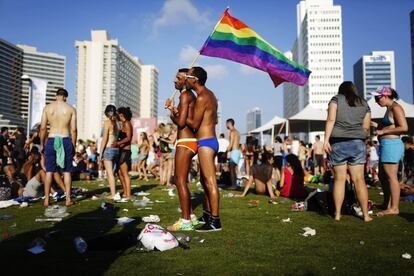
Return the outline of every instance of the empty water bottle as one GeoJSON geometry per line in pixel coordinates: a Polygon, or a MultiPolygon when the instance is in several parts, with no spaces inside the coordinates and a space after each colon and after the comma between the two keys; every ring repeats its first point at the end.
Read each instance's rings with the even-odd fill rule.
{"type": "Polygon", "coordinates": [[[87,249],[87,243],[80,237],[76,237],[74,240],[74,244],[77,251],[81,254],[85,253],[87,249]]]}

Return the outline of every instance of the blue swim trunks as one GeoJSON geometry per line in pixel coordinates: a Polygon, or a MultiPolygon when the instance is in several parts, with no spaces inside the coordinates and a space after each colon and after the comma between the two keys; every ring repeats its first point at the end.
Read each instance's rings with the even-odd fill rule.
{"type": "MultiPolygon", "coordinates": [[[[46,172],[55,172],[58,170],[57,167],[57,161],[56,152],[54,146],[54,142],[55,138],[48,138],[45,145],[45,154],[46,172]]],[[[69,137],[65,137],[61,140],[63,140],[63,147],[65,155],[64,158],[64,168],[60,168],[62,172],[72,172],[73,164],[72,166],[74,150],[71,138],[69,137]]]]}
{"type": "Polygon", "coordinates": [[[204,147],[208,147],[214,150],[215,154],[216,152],[217,154],[219,147],[218,141],[216,137],[212,138],[210,138],[202,139],[197,141],[198,147],[199,148],[204,147]]]}
{"type": "Polygon", "coordinates": [[[397,138],[384,138],[380,140],[380,162],[383,163],[398,163],[402,160],[404,153],[404,145],[401,139],[397,138]]]}
{"type": "Polygon", "coordinates": [[[237,150],[232,150],[230,153],[230,162],[234,163],[234,164],[238,165],[241,157],[241,152],[238,148],[237,150]]]}

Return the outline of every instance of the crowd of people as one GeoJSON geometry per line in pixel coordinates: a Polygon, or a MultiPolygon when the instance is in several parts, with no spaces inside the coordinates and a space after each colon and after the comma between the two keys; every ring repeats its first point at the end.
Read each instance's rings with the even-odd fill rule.
{"type": "Polygon", "coordinates": [[[335,210],[334,218],[340,220],[345,194],[345,186],[351,184],[356,194],[365,221],[369,222],[367,185],[381,185],[384,192],[383,210],[379,215],[399,214],[400,195],[414,194],[414,137],[403,136],[408,130],[403,108],[395,100],[399,98],[396,91],[385,86],[372,93],[379,105],[386,108],[385,116],[379,124],[371,121],[370,109],[366,101],[358,95],[355,85],[351,82],[343,82],[329,104],[324,139],[316,135],[312,144],[300,140],[295,136],[276,137],[271,145],[259,146],[258,140],[249,134],[243,144],[234,119],[226,120],[227,132],[216,137],[215,128],[217,121],[217,100],[212,91],[206,87],[207,73],[202,67],[178,70],[174,83],[176,89],[180,92],[178,106],[171,97],[164,104],[169,111],[172,124],[161,123],[153,133],[140,132],[138,139],[133,139],[132,114],[128,107],[106,106],[101,138],[97,141],[77,140],[76,110],[66,102],[68,95],[67,90],[59,89],[56,94],[56,100],[44,108],[41,125],[27,136],[24,129],[18,128],[11,132],[5,127],[1,128],[0,145],[0,163],[1,167],[0,200],[19,197],[44,197],[44,205],[49,206],[49,197],[66,198],[66,206],[72,205],[71,194],[71,180],[89,180],[102,177],[107,180],[110,193],[107,199],[127,201],[131,199],[131,176],[148,182],[150,176],[159,181],[160,185],[175,186],[178,192],[182,214],[178,221],[167,228],[172,231],[193,230],[208,232],[221,230],[221,221],[219,215],[219,187],[230,190],[240,190],[236,197],[245,197],[254,185],[255,193],[269,195],[269,203],[276,203],[279,196],[300,200],[306,199],[309,189],[304,185],[316,176],[319,182],[330,184],[335,210]],[[205,193],[202,217],[197,217],[192,207],[188,183],[196,180],[198,175],[205,193]],[[122,191],[117,192],[116,177],[120,180],[122,191]]]}

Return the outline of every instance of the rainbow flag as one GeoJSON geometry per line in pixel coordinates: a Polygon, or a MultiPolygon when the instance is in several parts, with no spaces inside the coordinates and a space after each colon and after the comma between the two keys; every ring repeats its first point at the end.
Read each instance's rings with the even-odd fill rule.
{"type": "Polygon", "coordinates": [[[201,49],[200,54],[205,56],[216,57],[230,60],[250,66],[266,72],[269,74],[275,86],[277,86],[283,82],[291,82],[300,85],[304,85],[308,79],[311,71],[286,57],[278,50],[262,38],[255,32],[241,21],[229,15],[227,8],[222,18],[217,24],[214,30],[201,49]]]}

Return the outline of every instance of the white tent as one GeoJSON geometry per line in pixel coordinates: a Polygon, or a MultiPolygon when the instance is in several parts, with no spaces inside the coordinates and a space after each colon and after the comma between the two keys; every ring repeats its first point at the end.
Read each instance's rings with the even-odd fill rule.
{"type": "Polygon", "coordinates": [[[327,109],[319,109],[315,108],[308,104],[304,109],[299,112],[288,119],[289,123],[289,131],[294,133],[299,132],[306,132],[308,133],[312,131],[323,131],[324,129],[327,116],[327,109]]]}
{"type": "Polygon", "coordinates": [[[287,120],[278,116],[275,116],[269,121],[263,125],[258,128],[254,129],[255,130],[250,131],[250,133],[255,134],[260,134],[261,142],[262,145],[264,140],[263,136],[263,133],[269,131],[271,131],[271,140],[273,143],[274,137],[274,135],[275,127],[279,125],[283,125],[285,124],[287,120]]]}

